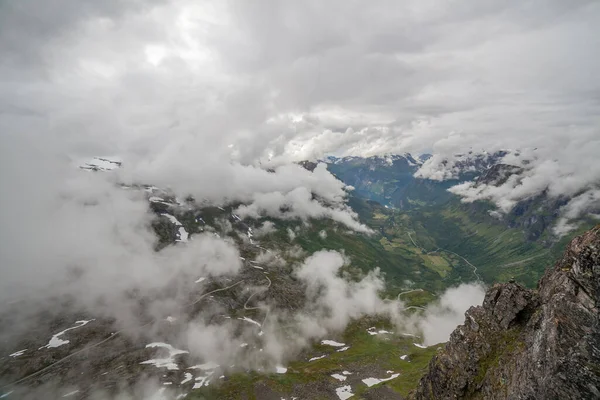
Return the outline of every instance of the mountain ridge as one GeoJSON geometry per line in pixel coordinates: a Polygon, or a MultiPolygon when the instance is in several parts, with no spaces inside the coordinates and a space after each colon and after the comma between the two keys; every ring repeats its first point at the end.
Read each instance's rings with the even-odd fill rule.
{"type": "Polygon", "coordinates": [[[598,307],[600,303],[600,224],[588,232],[573,239],[567,247],[562,258],[542,277],[536,290],[528,289],[514,282],[496,284],[488,290],[482,306],[472,307],[465,313],[465,322],[454,331],[445,347],[434,356],[411,399],[507,399],[563,399],[600,398],[600,320],[598,316],[598,307]]]}

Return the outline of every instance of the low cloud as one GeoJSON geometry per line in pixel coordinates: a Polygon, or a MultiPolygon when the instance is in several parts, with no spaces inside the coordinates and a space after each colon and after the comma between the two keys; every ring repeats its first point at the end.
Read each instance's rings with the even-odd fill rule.
{"type": "Polygon", "coordinates": [[[472,306],[482,304],[485,294],[485,286],[476,283],[474,284],[462,284],[457,287],[448,289],[440,296],[439,300],[428,306],[422,317],[417,321],[416,325],[423,334],[424,344],[428,346],[447,341],[451,333],[458,325],[463,323],[465,318],[465,312],[472,306]]]}

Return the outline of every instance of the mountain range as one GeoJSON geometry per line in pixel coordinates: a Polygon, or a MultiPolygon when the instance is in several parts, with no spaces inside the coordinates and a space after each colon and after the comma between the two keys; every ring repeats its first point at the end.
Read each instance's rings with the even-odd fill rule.
{"type": "MultiPolygon", "coordinates": [[[[561,236],[552,231],[567,200],[543,194],[519,202],[507,213],[499,213],[494,204],[484,201],[466,203],[448,189],[465,181],[489,185],[501,184],[512,175],[522,173],[522,167],[501,163],[506,151],[493,154],[468,154],[454,166],[455,178],[438,181],[414,176],[430,156],[393,155],[382,157],[328,157],[322,161],[333,175],[352,188],[347,203],[372,233],[358,233],[327,216],[307,220],[239,215],[243,202],[213,205],[191,196],[180,198],[170,190],[148,184],[120,185],[122,190],[139,192],[146,197],[157,254],[172,254],[192,244],[224,261],[220,270],[201,275],[181,274],[150,294],[125,293],[125,300],[132,317],[128,324],[100,310],[94,315],[67,296],[48,299],[42,303],[24,300],[8,305],[0,317],[3,326],[17,326],[24,310],[36,310],[27,317],[35,329],[8,331],[1,337],[0,398],[112,398],[125,392],[140,398],[255,398],[259,399],[310,398],[460,398],[540,398],[522,388],[544,386],[542,373],[524,376],[521,371],[540,362],[548,366],[546,373],[570,382],[597,379],[598,347],[591,334],[598,326],[590,312],[598,304],[595,245],[598,229],[571,243],[565,256],[561,256],[569,240],[593,226],[593,218],[582,218],[577,229],[561,236]],[[464,309],[452,309],[451,294],[473,293],[483,301],[483,286],[510,281],[490,288],[481,307],[469,310],[466,323],[453,332],[447,346],[429,337],[428,326],[450,325],[447,335],[462,321],[464,309]],[[556,354],[519,359],[518,348],[550,343],[556,354]],[[212,347],[215,360],[193,358],[193,349],[182,347],[191,331],[205,354],[212,347]],[[556,298],[564,292],[578,311],[572,319],[556,298]],[[588,349],[572,359],[564,359],[564,345],[588,349]],[[576,365],[588,368],[587,373],[565,377],[559,373],[576,365]],[[557,328],[546,327],[551,319],[560,317],[573,334],[557,328]],[[237,252],[231,253],[214,238],[225,239],[237,252]],[[557,260],[561,260],[555,269],[545,270],[557,260]],[[576,341],[581,329],[587,338],[576,341]]],[[[127,164],[103,157],[81,165],[89,173],[108,173],[127,164]]],[[[594,397],[598,392],[578,382],[570,389],[594,397]]],[[[549,398],[570,393],[557,385],[546,387],[549,398]]],[[[317,163],[302,162],[304,169],[315,170],[317,163]]],[[[201,255],[188,262],[203,264],[201,255]]],[[[79,279],[75,269],[71,280],[79,279]]]]}

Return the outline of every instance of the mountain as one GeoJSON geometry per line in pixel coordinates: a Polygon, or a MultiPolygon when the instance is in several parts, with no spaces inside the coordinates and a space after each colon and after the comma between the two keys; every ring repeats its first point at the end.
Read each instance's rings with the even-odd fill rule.
{"type": "Polygon", "coordinates": [[[433,358],[412,399],[589,399],[600,398],[600,321],[598,309],[600,303],[600,225],[590,231],[572,240],[561,259],[541,279],[536,290],[527,289],[514,282],[494,285],[487,293],[482,306],[470,308],[466,314],[465,322],[452,333],[450,340],[433,358]]]}
{"type": "MultiPolygon", "coordinates": [[[[476,153],[458,154],[451,165],[446,159],[440,162],[447,167],[446,177],[441,180],[419,178],[417,172],[427,157],[414,157],[409,154],[368,157],[329,158],[325,160],[330,171],[343,182],[354,187],[357,196],[376,201],[385,206],[406,210],[421,209],[425,207],[435,208],[445,208],[450,204],[457,203],[462,199],[447,190],[462,182],[473,182],[476,188],[484,185],[499,186],[503,184],[513,175],[520,179],[524,171],[524,167],[502,163],[503,158],[510,152],[504,151],[493,153],[476,153]]],[[[464,205],[464,210],[480,219],[487,214],[500,220],[505,226],[522,230],[527,240],[550,242],[555,240],[552,229],[559,219],[561,208],[571,199],[565,196],[551,197],[544,191],[539,194],[522,200],[504,215],[497,212],[494,205],[486,201],[478,201],[476,205],[464,205]]]]}
{"type": "Polygon", "coordinates": [[[406,155],[391,155],[383,157],[377,156],[365,158],[357,157],[334,158],[330,157],[326,160],[329,170],[337,177],[345,183],[353,187],[357,196],[378,202],[385,206],[402,209],[411,209],[423,204],[441,204],[449,200],[453,196],[446,190],[458,181],[452,181],[443,183],[415,178],[414,175],[423,163],[423,158],[406,155]]]}
{"type": "MultiPolygon", "coordinates": [[[[349,311],[320,310],[307,289],[308,281],[296,275],[310,258],[327,250],[342,250],[346,261],[340,255],[340,278],[335,278],[333,288],[342,286],[344,296],[363,293],[371,281],[360,281],[377,266],[394,273],[397,282],[420,276],[409,270],[402,270],[402,261],[382,250],[377,238],[351,231],[327,217],[305,221],[274,218],[242,218],[234,212],[239,204],[216,206],[186,198],[179,198],[169,191],[150,185],[121,186],[122,190],[145,194],[156,240],[156,254],[182,252],[185,247],[200,242],[204,253],[215,254],[225,265],[236,261],[240,263],[239,271],[201,275],[184,273],[173,277],[164,287],[147,294],[132,292],[119,299],[123,314],[132,313],[129,321],[122,321],[104,313],[100,304],[97,312],[81,307],[69,296],[47,299],[43,302],[24,300],[6,305],[0,316],[1,326],[17,326],[25,314],[32,326],[29,330],[5,330],[0,337],[0,397],[5,398],[111,398],[132,390],[135,398],[171,399],[180,398],[221,399],[256,398],[277,400],[287,396],[310,398],[383,393],[389,398],[396,398],[412,389],[435,349],[421,346],[422,339],[410,331],[396,332],[388,316],[358,312],[364,299],[358,296],[349,311]],[[301,321],[310,324],[310,316],[327,319],[331,311],[337,317],[348,311],[353,317],[338,329],[326,327],[317,335],[301,333],[296,316],[306,315],[301,321]],[[217,347],[213,359],[196,359],[184,339],[191,334],[199,337],[196,346],[217,347]],[[228,258],[216,236],[234,244],[240,253],[236,260],[228,258]],[[215,361],[223,354],[232,353],[227,364],[215,361]],[[377,385],[393,378],[394,390],[377,385]]],[[[422,288],[402,295],[408,316],[419,311],[437,295],[432,292],[422,288]]],[[[399,296],[395,287],[373,286],[384,296],[399,296]]],[[[193,261],[200,265],[205,261],[199,253],[193,261]]],[[[110,170],[90,169],[95,173],[110,170]]]]}
{"type": "Polygon", "coordinates": [[[570,238],[592,227],[596,223],[592,217],[584,216],[577,220],[578,228],[561,237],[554,234],[553,230],[560,218],[562,208],[571,199],[565,196],[551,197],[545,192],[520,201],[507,213],[501,215],[494,204],[484,200],[467,203],[447,189],[462,182],[472,182],[476,185],[502,185],[510,176],[522,174],[523,167],[501,163],[508,152],[501,151],[494,153],[469,153],[458,156],[453,165],[448,164],[452,177],[441,181],[420,178],[415,175],[423,162],[407,154],[363,158],[359,157],[331,158],[326,159],[330,171],[343,182],[355,188],[351,204],[364,220],[376,225],[389,243],[395,243],[402,249],[413,246],[421,249],[424,254],[443,256],[452,268],[443,273],[443,279],[459,282],[475,275],[490,284],[499,281],[506,281],[512,277],[532,288],[547,267],[557,259],[570,238]],[[381,204],[386,210],[377,212],[378,221],[374,221],[373,204],[364,208],[360,199],[366,199],[381,204]],[[459,266],[449,258],[453,253],[463,266],[459,266]],[[473,266],[477,266],[477,272],[473,273],[473,266]]]}
{"type": "MultiPolygon", "coordinates": [[[[355,188],[347,202],[373,234],[360,233],[325,215],[306,219],[241,215],[244,203],[212,204],[151,185],[119,185],[121,189],[145,200],[157,258],[182,257],[192,267],[177,274],[158,274],[167,280],[148,292],[129,291],[114,299],[103,299],[93,307],[82,307],[70,296],[58,296],[41,301],[33,299],[7,304],[0,316],[1,326],[18,327],[24,314],[29,319],[30,329],[7,329],[0,333],[0,396],[8,398],[109,398],[133,392],[133,398],[172,399],[235,399],[330,398],[401,399],[414,390],[433,356],[442,350],[435,340],[427,340],[426,327],[444,323],[450,330],[460,322],[465,309],[449,311],[471,288],[513,279],[532,288],[547,267],[559,257],[567,240],[547,242],[529,237],[520,225],[511,226],[489,214],[493,207],[485,202],[466,204],[446,189],[458,180],[442,182],[414,178],[414,173],[427,157],[399,156],[327,159],[329,170],[355,188]],[[120,318],[102,308],[112,301],[118,304],[120,318]],[[219,269],[206,271],[206,253],[219,269]],[[453,290],[456,296],[444,302],[447,293],[453,290]],[[198,357],[194,349],[210,355],[198,357]],[[374,312],[382,308],[394,313],[374,312]]],[[[498,182],[514,171],[513,167],[489,163],[493,157],[474,157],[475,163],[463,159],[461,175],[482,182],[498,182]]],[[[100,157],[82,165],[82,170],[104,174],[122,166],[120,161],[100,157]]],[[[540,297],[519,284],[508,284],[526,300],[538,305],[540,297]]],[[[317,163],[307,162],[300,164],[309,171],[315,171],[317,163]]],[[[81,272],[74,268],[69,279],[76,283],[81,272]]]]}

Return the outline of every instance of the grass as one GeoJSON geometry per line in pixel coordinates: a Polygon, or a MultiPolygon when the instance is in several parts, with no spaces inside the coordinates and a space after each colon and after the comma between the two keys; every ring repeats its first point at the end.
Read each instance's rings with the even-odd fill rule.
{"type": "Polygon", "coordinates": [[[452,269],[450,264],[445,258],[441,256],[427,255],[421,255],[421,257],[424,261],[426,267],[431,269],[436,272],[441,276],[439,277],[445,278],[452,269]]]}
{"type": "MultiPolygon", "coordinates": [[[[422,349],[413,345],[414,338],[398,335],[371,335],[366,332],[369,327],[375,326],[379,329],[393,330],[388,321],[376,318],[368,317],[351,323],[341,335],[341,340],[351,348],[343,352],[337,352],[334,347],[315,344],[309,354],[328,354],[325,358],[310,362],[306,361],[310,355],[304,355],[303,360],[294,361],[288,364],[286,374],[271,374],[261,375],[255,372],[233,374],[218,382],[211,382],[211,386],[195,390],[188,395],[187,399],[236,399],[240,398],[257,399],[257,385],[264,385],[283,395],[300,386],[306,387],[317,382],[329,383],[334,388],[342,385],[333,379],[330,374],[339,373],[343,370],[356,371],[367,369],[377,371],[373,373],[374,377],[386,377],[385,371],[390,370],[401,374],[396,379],[383,383],[404,396],[415,388],[429,361],[437,349],[434,347],[422,349]],[[399,359],[401,355],[408,355],[407,361],[399,359]]],[[[371,389],[362,383],[352,384],[356,398],[371,389]]]]}

